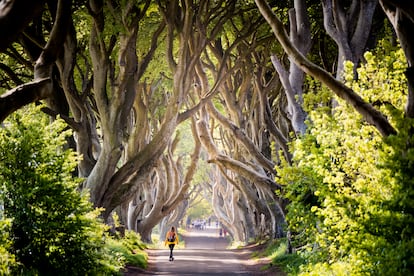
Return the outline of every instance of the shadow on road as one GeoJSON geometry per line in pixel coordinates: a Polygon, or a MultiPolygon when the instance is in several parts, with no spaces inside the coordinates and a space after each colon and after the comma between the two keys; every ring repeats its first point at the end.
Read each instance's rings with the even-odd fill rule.
{"type": "Polygon", "coordinates": [[[185,244],[185,249],[174,249],[174,259],[173,263],[168,260],[169,256],[169,250],[148,250],[149,258],[149,266],[147,271],[143,271],[136,268],[128,268],[128,271],[124,274],[125,276],[148,275],[228,275],[284,275],[283,273],[271,272],[264,272],[260,269],[265,263],[249,259],[252,253],[251,249],[232,250],[227,249],[228,243],[227,238],[219,237],[218,230],[214,229],[198,230],[188,231],[183,237],[185,244]]]}

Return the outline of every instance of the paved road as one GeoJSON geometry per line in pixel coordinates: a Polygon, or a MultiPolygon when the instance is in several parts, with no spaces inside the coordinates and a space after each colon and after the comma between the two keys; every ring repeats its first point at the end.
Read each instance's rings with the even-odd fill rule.
{"type": "Polygon", "coordinates": [[[205,230],[195,230],[187,232],[183,237],[186,245],[185,249],[174,249],[174,256],[175,260],[171,263],[168,259],[169,255],[169,250],[149,250],[149,264],[148,271],[143,272],[135,271],[131,271],[126,274],[127,276],[146,275],[181,275],[185,276],[194,275],[208,275],[223,276],[240,275],[244,276],[253,275],[284,275],[274,272],[261,272],[260,268],[262,265],[257,262],[250,260],[251,250],[231,250],[227,249],[228,243],[226,239],[219,237],[217,229],[209,229],[205,230]]]}

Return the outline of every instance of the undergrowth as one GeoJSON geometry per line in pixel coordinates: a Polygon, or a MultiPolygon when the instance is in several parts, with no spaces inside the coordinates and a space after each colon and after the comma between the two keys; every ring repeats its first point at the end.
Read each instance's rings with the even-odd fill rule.
{"type": "Polygon", "coordinates": [[[141,242],[139,234],[132,231],[126,231],[124,238],[108,238],[107,243],[108,247],[112,254],[115,254],[122,258],[126,265],[136,266],[142,268],[147,268],[148,262],[148,255],[144,250],[148,247],[143,243],[141,242]]]}
{"type": "MultiPolygon", "coordinates": [[[[286,237],[281,239],[276,239],[269,242],[266,248],[262,253],[258,252],[257,254],[260,254],[270,259],[272,261],[262,269],[266,269],[272,266],[276,266],[289,275],[298,275],[300,266],[304,264],[305,260],[299,255],[295,253],[287,253],[287,249],[288,245],[286,237]]],[[[257,257],[262,257],[258,255],[257,257]]]]}

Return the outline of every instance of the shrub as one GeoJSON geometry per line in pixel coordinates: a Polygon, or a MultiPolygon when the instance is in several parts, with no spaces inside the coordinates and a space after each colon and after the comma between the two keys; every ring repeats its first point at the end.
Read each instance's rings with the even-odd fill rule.
{"type": "Polygon", "coordinates": [[[56,120],[50,124],[49,118],[39,112],[38,108],[27,108],[14,114],[5,122],[5,126],[0,132],[0,178],[5,217],[12,218],[10,231],[11,251],[21,265],[14,273],[49,275],[93,275],[103,273],[116,273],[122,264],[111,255],[105,247],[105,225],[98,220],[99,210],[93,210],[86,193],[78,193],[77,188],[81,180],[72,176],[78,160],[74,152],[65,148],[65,139],[69,132],[62,120],[56,120]]]}
{"type": "MultiPolygon", "coordinates": [[[[285,186],[282,196],[289,199],[287,219],[292,234],[293,244],[299,253],[307,262],[300,267],[300,275],[412,275],[414,271],[414,241],[413,237],[414,221],[414,174],[412,168],[414,157],[413,121],[403,117],[405,83],[403,51],[398,50],[381,59],[377,59],[370,53],[365,54],[366,64],[358,69],[358,81],[351,76],[346,76],[350,86],[369,102],[375,102],[377,106],[389,119],[398,131],[397,135],[384,138],[351,107],[339,100],[334,112],[326,112],[326,109],[315,109],[309,112],[311,124],[306,135],[291,144],[294,151],[294,164],[278,171],[278,181],[285,186]]],[[[345,66],[352,72],[352,63],[345,66]]]]}
{"type": "Polygon", "coordinates": [[[13,268],[17,266],[16,262],[15,261],[15,256],[11,253],[10,252],[11,243],[9,239],[9,234],[11,222],[9,219],[2,219],[2,216],[0,216],[0,275],[7,275],[11,274],[13,268]]]}
{"type": "Polygon", "coordinates": [[[144,250],[146,247],[141,241],[139,234],[131,231],[126,231],[125,236],[121,239],[111,238],[108,242],[108,247],[113,254],[117,254],[121,256],[127,265],[136,266],[142,268],[147,268],[148,255],[144,250]]]}

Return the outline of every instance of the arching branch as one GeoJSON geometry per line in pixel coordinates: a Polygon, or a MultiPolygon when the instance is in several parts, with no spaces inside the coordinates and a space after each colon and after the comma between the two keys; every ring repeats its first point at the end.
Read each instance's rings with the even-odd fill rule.
{"type": "Polygon", "coordinates": [[[339,97],[343,99],[348,103],[353,106],[353,108],[363,116],[368,123],[376,127],[379,132],[384,136],[388,136],[396,133],[396,131],[383,114],[377,110],[370,104],[366,102],[357,94],[353,90],[334,78],[333,76],[323,69],[310,61],[293,46],[284,28],[283,24],[278,17],[274,14],[272,10],[265,0],[255,0],[256,3],[260,11],[271,27],[276,37],[285,51],[291,59],[294,62],[306,73],[319,80],[334,92],[339,97]]]}
{"type": "Polygon", "coordinates": [[[52,95],[52,90],[50,89],[51,81],[49,78],[43,78],[19,86],[11,90],[0,96],[0,123],[9,115],[15,111],[28,104],[34,102],[44,99],[52,95]]]}

